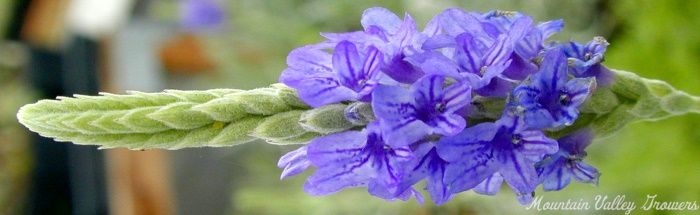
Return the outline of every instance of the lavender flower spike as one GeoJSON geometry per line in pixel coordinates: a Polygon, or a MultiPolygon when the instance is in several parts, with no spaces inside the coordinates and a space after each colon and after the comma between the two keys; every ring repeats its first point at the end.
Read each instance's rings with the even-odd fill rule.
{"type": "Polygon", "coordinates": [[[280,77],[281,82],[297,90],[301,99],[308,104],[314,107],[351,100],[369,101],[369,97],[372,90],[379,80],[379,68],[381,64],[382,54],[371,45],[365,49],[360,49],[353,43],[344,40],[336,45],[332,55],[323,51],[317,46],[307,46],[293,50],[287,58],[288,68],[284,70],[280,77]]]}
{"type": "Polygon", "coordinates": [[[528,127],[535,129],[555,128],[564,125],[569,125],[573,123],[578,116],[579,112],[578,107],[583,103],[595,86],[595,80],[592,78],[574,78],[569,80],[567,69],[567,61],[561,49],[557,48],[553,48],[546,52],[540,69],[537,73],[531,76],[529,80],[523,81],[512,93],[509,103],[511,111],[523,116],[528,127]]]}
{"type": "Polygon", "coordinates": [[[376,116],[380,121],[382,133],[386,139],[391,140],[388,144],[395,146],[405,146],[418,142],[428,135],[437,134],[450,136],[459,133],[466,125],[465,119],[456,113],[470,103],[470,86],[463,82],[456,82],[445,88],[445,77],[440,75],[430,75],[422,78],[412,85],[410,89],[405,89],[399,86],[390,86],[380,85],[374,90],[372,105],[376,116]]]}
{"type": "Polygon", "coordinates": [[[521,204],[526,204],[532,201],[532,195],[539,182],[538,175],[534,165],[546,155],[556,153],[558,149],[557,142],[547,137],[540,130],[527,130],[521,119],[506,116],[493,123],[489,122],[481,123],[466,129],[461,133],[455,136],[442,138],[437,145],[437,151],[441,158],[449,162],[445,170],[445,180],[449,185],[450,193],[456,193],[471,189],[479,185],[483,194],[495,194],[502,181],[506,182],[516,193],[521,204]]]}

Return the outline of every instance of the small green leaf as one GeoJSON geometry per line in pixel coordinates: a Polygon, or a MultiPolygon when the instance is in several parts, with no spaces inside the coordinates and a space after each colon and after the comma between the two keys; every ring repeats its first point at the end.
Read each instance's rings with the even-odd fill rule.
{"type": "Polygon", "coordinates": [[[111,133],[133,133],[136,131],[116,121],[128,111],[109,111],[111,112],[101,113],[101,117],[91,122],[91,125],[101,128],[111,133]]]}
{"type": "Polygon", "coordinates": [[[266,140],[280,140],[298,137],[308,132],[298,123],[303,112],[304,111],[298,110],[281,113],[274,115],[268,117],[260,123],[258,127],[255,129],[251,135],[258,138],[266,140]]]}
{"type": "Polygon", "coordinates": [[[285,102],[278,97],[276,91],[274,90],[262,88],[233,94],[229,96],[241,105],[241,106],[247,113],[259,115],[272,115],[278,113],[287,111],[293,108],[289,106],[285,102]]]}
{"type": "Polygon", "coordinates": [[[146,116],[158,110],[161,107],[155,106],[153,107],[147,107],[135,109],[131,110],[124,115],[120,118],[116,120],[116,122],[132,129],[145,133],[151,133],[163,131],[169,129],[168,126],[156,120],[151,119],[146,116]]]}
{"type": "Polygon", "coordinates": [[[604,114],[609,112],[613,110],[617,106],[618,106],[620,102],[616,95],[608,88],[599,88],[593,92],[593,93],[581,107],[581,112],[588,113],[604,114]]]}
{"type": "Polygon", "coordinates": [[[106,130],[100,127],[95,126],[91,123],[102,117],[101,113],[94,111],[86,111],[70,121],[65,122],[65,124],[79,132],[89,134],[97,134],[106,133],[106,130]]]}
{"type": "Polygon", "coordinates": [[[218,98],[203,104],[200,104],[192,107],[192,110],[199,111],[208,115],[213,119],[217,121],[229,122],[249,116],[249,115],[243,107],[238,101],[232,97],[228,96],[223,96],[225,97],[218,98]]]}
{"type": "Polygon", "coordinates": [[[224,127],[220,134],[215,137],[211,142],[210,146],[231,146],[246,143],[258,139],[250,135],[257,126],[263,121],[264,117],[247,117],[230,123],[224,127]]]}
{"type": "Polygon", "coordinates": [[[639,76],[633,73],[625,71],[619,70],[612,70],[615,74],[615,82],[611,88],[613,92],[625,98],[625,99],[636,100],[642,95],[647,94],[648,90],[643,81],[639,76]]]}
{"type": "Polygon", "coordinates": [[[628,110],[631,108],[627,105],[620,105],[611,112],[595,119],[592,123],[592,128],[598,137],[603,138],[613,134],[622,128],[626,125],[632,122],[637,119],[634,115],[630,114],[628,110]]]}
{"type": "Polygon", "coordinates": [[[471,103],[472,110],[470,113],[469,117],[477,119],[498,119],[501,115],[506,104],[506,100],[501,98],[495,98],[478,96],[474,96],[471,103]]]}
{"type": "Polygon", "coordinates": [[[163,107],[154,112],[147,115],[148,118],[158,121],[162,123],[171,128],[180,129],[192,129],[201,127],[214,122],[214,121],[210,116],[198,111],[192,110],[190,109],[197,103],[187,102],[176,102],[163,107]]]}
{"type": "Polygon", "coordinates": [[[277,96],[287,104],[293,107],[304,109],[309,109],[310,107],[300,99],[296,90],[285,85],[280,83],[278,83],[271,85],[271,86],[277,89],[277,96]]]}
{"type": "Polygon", "coordinates": [[[661,105],[662,109],[671,114],[672,115],[677,115],[684,114],[690,112],[694,108],[695,102],[692,96],[690,96],[683,92],[677,91],[667,95],[660,100],[661,105]]]}
{"type": "Polygon", "coordinates": [[[309,131],[317,132],[322,134],[326,134],[338,132],[350,129],[355,126],[345,118],[345,110],[348,105],[340,104],[332,104],[321,107],[305,111],[301,116],[299,123],[302,127],[309,131]]]}
{"type": "Polygon", "coordinates": [[[193,147],[198,147],[207,146],[208,144],[222,129],[217,127],[211,126],[206,126],[196,129],[188,130],[187,135],[180,140],[177,144],[169,148],[173,150],[177,149],[193,147]]]}

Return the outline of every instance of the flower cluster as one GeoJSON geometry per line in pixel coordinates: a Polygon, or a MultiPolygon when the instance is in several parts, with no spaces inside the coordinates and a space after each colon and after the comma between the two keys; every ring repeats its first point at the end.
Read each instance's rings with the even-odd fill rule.
{"type": "MultiPolygon", "coordinates": [[[[601,36],[586,44],[548,42],[547,38],[563,29],[563,22],[559,20],[536,23],[528,16],[519,12],[495,11],[484,13],[467,12],[459,9],[448,9],[437,15],[420,32],[411,16],[406,14],[403,19],[384,8],[370,8],[365,11],[361,20],[364,30],[344,33],[324,33],[325,41],[293,50],[287,58],[288,67],[279,78],[281,82],[297,90],[301,99],[312,107],[341,103],[370,103],[375,117],[366,125],[353,130],[330,134],[313,139],[309,144],[283,156],[279,163],[283,178],[295,175],[310,167],[317,169],[308,179],[303,190],[313,195],[325,195],[350,187],[367,187],[370,194],[387,200],[415,198],[423,199],[413,185],[425,179],[427,192],[436,204],[442,204],[458,193],[469,190],[493,196],[505,182],[516,194],[521,205],[531,202],[537,186],[542,185],[545,190],[559,190],[568,185],[572,177],[580,182],[597,183],[598,170],[582,161],[586,154],[584,150],[594,135],[586,127],[555,140],[554,132],[572,126],[579,114],[579,108],[597,86],[611,83],[609,72],[601,63],[608,44],[601,36]],[[482,111],[480,100],[502,100],[504,104],[493,118],[478,112],[482,111]]],[[[350,109],[346,116],[356,116],[350,109]]]]}

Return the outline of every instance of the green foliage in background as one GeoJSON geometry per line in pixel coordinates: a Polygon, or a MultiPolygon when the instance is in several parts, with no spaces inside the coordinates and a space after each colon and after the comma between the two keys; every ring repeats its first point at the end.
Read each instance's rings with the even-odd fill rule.
{"type": "Polygon", "coordinates": [[[21,81],[21,71],[24,64],[23,59],[24,53],[22,47],[4,41],[0,41],[0,56],[13,56],[0,58],[0,93],[0,127],[0,214],[15,214],[22,210],[23,202],[28,187],[32,162],[30,151],[31,148],[27,131],[17,123],[15,114],[18,108],[22,105],[33,100],[34,96],[30,90],[21,81]]]}
{"type": "MultiPolygon", "coordinates": [[[[676,117],[651,123],[639,123],[631,125],[615,136],[591,146],[589,153],[594,163],[600,166],[604,174],[601,179],[601,188],[607,193],[617,193],[624,194],[636,201],[643,201],[647,194],[656,194],[665,201],[700,201],[700,168],[698,168],[700,148],[700,115],[688,115],[683,117],[676,117]]],[[[634,71],[641,76],[663,80],[681,90],[694,94],[700,93],[700,59],[700,15],[694,10],[700,7],[700,2],[676,0],[666,1],[655,1],[651,0],[629,1],[611,1],[610,6],[619,29],[612,39],[606,58],[606,64],[612,67],[634,71]]]]}

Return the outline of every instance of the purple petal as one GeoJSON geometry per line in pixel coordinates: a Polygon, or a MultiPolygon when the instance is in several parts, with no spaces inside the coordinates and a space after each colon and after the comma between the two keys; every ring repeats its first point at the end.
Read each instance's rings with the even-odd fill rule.
{"type": "Polygon", "coordinates": [[[332,59],[331,54],[328,53],[319,49],[315,46],[311,45],[298,48],[291,51],[287,58],[287,63],[290,68],[298,70],[302,70],[307,71],[310,73],[328,72],[332,72],[332,59]]]}
{"type": "Polygon", "coordinates": [[[561,150],[565,150],[568,153],[572,155],[578,155],[585,154],[585,149],[588,145],[592,143],[593,135],[593,131],[589,128],[584,128],[571,133],[563,137],[558,140],[559,144],[561,150]]]}
{"type": "Polygon", "coordinates": [[[308,168],[311,164],[307,157],[307,147],[303,146],[296,150],[290,152],[282,156],[279,161],[277,165],[280,168],[284,168],[280,179],[284,179],[298,174],[302,172],[308,168]]]}
{"type": "Polygon", "coordinates": [[[416,110],[411,101],[412,100],[409,91],[400,87],[380,85],[376,87],[373,93],[372,105],[375,115],[380,121],[382,133],[386,140],[391,140],[387,144],[393,146],[405,146],[419,141],[432,132],[431,128],[423,122],[416,118],[416,110]]]}
{"type": "Polygon", "coordinates": [[[529,75],[537,71],[537,66],[528,60],[523,59],[521,56],[513,52],[510,57],[511,61],[510,65],[502,73],[503,75],[511,79],[518,80],[523,80],[529,75]]]}
{"type": "Polygon", "coordinates": [[[471,87],[468,83],[464,82],[457,82],[447,88],[444,92],[443,99],[445,102],[446,108],[446,112],[455,112],[461,109],[470,104],[471,100],[471,87]]]}
{"type": "Polygon", "coordinates": [[[600,174],[598,170],[594,167],[587,164],[583,162],[576,162],[572,169],[571,167],[571,172],[575,179],[578,181],[586,183],[592,183],[597,185],[600,174]]]}
{"type": "Polygon", "coordinates": [[[415,108],[413,105],[410,91],[401,87],[393,86],[380,85],[374,88],[373,95],[372,106],[376,117],[381,119],[390,120],[401,120],[409,116],[415,115],[415,108]]]}
{"type": "Polygon", "coordinates": [[[338,74],[339,79],[343,85],[353,88],[357,87],[359,82],[362,78],[364,74],[362,74],[363,64],[358,53],[357,48],[353,43],[346,41],[341,41],[335,48],[332,59],[333,67],[338,74]]]}
{"type": "Polygon", "coordinates": [[[466,126],[466,120],[459,115],[455,114],[444,114],[437,117],[434,121],[436,126],[435,133],[447,136],[452,136],[457,134],[463,130],[466,126]]]}
{"type": "Polygon", "coordinates": [[[367,184],[370,179],[376,177],[376,171],[371,167],[370,158],[372,154],[364,152],[363,150],[367,144],[368,139],[365,133],[357,131],[348,131],[319,137],[311,141],[307,147],[307,155],[310,162],[318,168],[315,173],[308,178],[304,186],[304,190],[308,193],[314,195],[324,195],[336,192],[344,188],[360,186],[367,184]]]}
{"type": "Polygon", "coordinates": [[[346,188],[362,186],[366,185],[373,176],[369,174],[359,174],[356,172],[371,172],[371,167],[368,165],[360,165],[348,170],[340,168],[328,168],[318,169],[313,175],[309,177],[304,185],[304,191],[312,195],[325,195],[334,193],[346,188]]]}
{"type": "Polygon", "coordinates": [[[406,47],[412,44],[414,37],[413,37],[417,32],[415,23],[413,19],[410,15],[406,13],[403,21],[397,32],[389,31],[392,35],[391,41],[395,46],[402,47],[406,47]]]}
{"type": "Polygon", "coordinates": [[[441,158],[451,162],[458,160],[470,154],[488,150],[489,149],[482,144],[474,144],[480,142],[491,141],[498,131],[498,126],[494,123],[487,122],[483,123],[480,123],[465,129],[458,135],[450,137],[443,137],[437,145],[437,151],[441,158]]]}
{"type": "Polygon", "coordinates": [[[455,8],[451,8],[444,11],[439,15],[443,29],[448,35],[455,36],[465,32],[467,32],[473,35],[486,35],[486,32],[483,31],[482,25],[478,18],[460,9],[455,8]]]}
{"type": "MultiPolygon", "coordinates": [[[[313,107],[319,107],[328,104],[337,103],[342,101],[353,100],[357,97],[357,93],[349,88],[343,86],[336,80],[332,77],[311,77],[295,83],[289,82],[282,82],[297,90],[300,97],[303,101],[313,107]]],[[[286,72],[290,70],[285,70],[286,72]]]]}
{"type": "Polygon", "coordinates": [[[429,37],[431,37],[439,34],[440,33],[441,27],[440,18],[437,16],[435,16],[426,24],[422,33],[423,34],[429,37]]]}
{"type": "Polygon", "coordinates": [[[444,160],[440,159],[434,148],[431,152],[431,157],[429,161],[429,168],[430,173],[427,177],[427,189],[430,195],[432,200],[438,205],[446,203],[451,197],[448,187],[444,182],[445,173],[445,169],[447,164],[444,160]]]}
{"type": "Polygon", "coordinates": [[[553,139],[548,138],[543,132],[536,130],[528,130],[520,133],[522,146],[517,151],[527,157],[533,162],[541,161],[544,155],[552,154],[557,153],[559,149],[557,141],[553,139]]]}
{"type": "Polygon", "coordinates": [[[326,32],[320,34],[331,42],[338,43],[342,41],[349,41],[353,43],[360,44],[379,44],[385,42],[381,38],[376,35],[370,34],[364,31],[353,31],[355,32],[334,33],[330,33],[326,32]]]}
{"type": "Polygon", "coordinates": [[[460,77],[459,68],[454,61],[446,57],[442,54],[434,51],[426,52],[410,57],[409,59],[412,63],[416,64],[427,74],[431,74],[442,75],[451,77],[456,78],[460,77]]]}
{"type": "Polygon", "coordinates": [[[386,66],[383,72],[390,77],[395,80],[402,83],[413,83],[425,74],[419,70],[412,64],[408,61],[403,53],[399,53],[391,58],[390,62],[386,66]]]}
{"type": "Polygon", "coordinates": [[[596,86],[595,78],[573,78],[566,83],[564,87],[564,91],[568,97],[570,106],[577,107],[581,105],[596,86]]]}
{"type": "Polygon", "coordinates": [[[542,183],[544,191],[557,191],[562,189],[570,184],[571,178],[571,173],[565,168],[565,164],[566,160],[564,158],[560,158],[556,161],[546,166],[543,174],[544,178],[542,183]]]}
{"type": "Polygon", "coordinates": [[[473,190],[477,193],[485,195],[496,195],[500,189],[503,183],[503,178],[499,173],[495,173],[491,175],[491,176],[487,178],[474,188],[473,190]]]}
{"type": "Polygon", "coordinates": [[[510,42],[511,46],[516,43],[520,41],[527,33],[529,33],[532,28],[532,25],[533,21],[531,17],[527,16],[521,16],[514,20],[511,28],[509,33],[508,34],[508,39],[510,42]]]}
{"type": "Polygon", "coordinates": [[[564,25],[564,21],[560,19],[556,20],[553,20],[538,24],[537,29],[541,32],[543,39],[544,39],[548,38],[554,34],[559,32],[563,29],[564,25]]]}
{"type": "Polygon", "coordinates": [[[596,65],[592,65],[589,69],[589,73],[595,77],[597,85],[604,87],[611,86],[613,82],[614,84],[615,78],[615,76],[613,72],[602,64],[594,64],[596,65]]]}
{"type": "Polygon", "coordinates": [[[541,129],[551,127],[555,122],[554,117],[547,110],[537,108],[539,109],[526,110],[524,114],[524,120],[528,126],[529,127],[533,129],[541,129]]]}
{"type": "Polygon", "coordinates": [[[390,33],[393,34],[398,31],[402,23],[401,19],[397,15],[385,8],[378,7],[375,7],[364,10],[361,21],[362,26],[366,29],[370,28],[372,26],[377,26],[390,33]]]}
{"type": "Polygon", "coordinates": [[[487,66],[494,65],[503,64],[503,62],[507,61],[513,51],[512,44],[510,44],[509,38],[504,35],[500,35],[496,40],[489,48],[484,57],[483,61],[483,65],[487,66]]]}
{"type": "Polygon", "coordinates": [[[440,34],[429,38],[423,43],[421,49],[426,50],[430,50],[443,48],[456,46],[457,44],[454,37],[453,37],[446,35],[440,34]]]}
{"type": "Polygon", "coordinates": [[[314,166],[319,167],[323,167],[329,165],[339,165],[338,162],[347,163],[357,161],[362,153],[362,148],[365,147],[367,140],[367,136],[361,132],[357,131],[348,131],[344,132],[332,134],[315,138],[307,146],[307,156],[314,166]]]}
{"type": "Polygon", "coordinates": [[[507,183],[515,192],[522,204],[531,197],[538,183],[538,175],[533,163],[525,157],[513,152],[505,152],[499,156],[499,160],[503,166],[499,171],[507,183]]]}
{"type": "Polygon", "coordinates": [[[449,163],[445,170],[444,181],[449,184],[449,189],[451,193],[458,193],[467,190],[472,189],[498,170],[498,165],[489,153],[475,152],[459,161],[449,163]]]}
{"type": "Polygon", "coordinates": [[[543,84],[543,86],[549,88],[549,92],[557,92],[559,86],[563,86],[566,82],[567,78],[567,73],[568,63],[567,59],[564,55],[563,51],[559,48],[554,48],[547,51],[543,59],[542,64],[540,68],[540,75],[539,79],[543,84]]]}
{"type": "Polygon", "coordinates": [[[511,82],[501,78],[493,78],[485,85],[476,90],[476,92],[480,95],[490,97],[505,97],[507,96],[509,92],[511,92],[514,87],[514,83],[511,82]]]}
{"type": "Polygon", "coordinates": [[[416,143],[424,139],[426,135],[432,133],[432,129],[427,125],[421,121],[416,119],[407,118],[400,121],[385,120],[381,120],[383,134],[387,140],[391,140],[386,144],[394,147],[405,146],[416,143]]]}
{"type": "Polygon", "coordinates": [[[471,34],[467,33],[463,33],[456,37],[458,46],[457,53],[455,57],[459,65],[467,71],[476,74],[480,74],[483,66],[482,55],[482,51],[477,44],[476,38],[471,34]]]}
{"type": "Polygon", "coordinates": [[[411,87],[411,92],[413,92],[415,100],[415,104],[419,106],[426,105],[430,105],[442,100],[443,86],[444,80],[445,80],[444,76],[436,75],[430,75],[422,78],[417,81],[411,87]]]}

